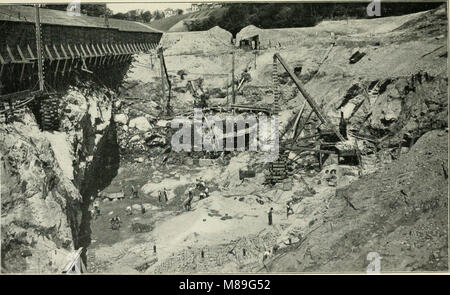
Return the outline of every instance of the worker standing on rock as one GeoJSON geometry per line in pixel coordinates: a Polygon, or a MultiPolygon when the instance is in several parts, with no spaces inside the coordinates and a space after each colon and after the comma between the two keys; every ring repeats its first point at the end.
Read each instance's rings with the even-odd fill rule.
{"type": "Polygon", "coordinates": [[[344,120],[344,115],[342,111],[341,112],[341,116],[339,126],[339,131],[344,138],[347,139],[347,123],[345,119],[344,120]]]}
{"type": "Polygon", "coordinates": [[[272,225],[272,218],[273,212],[273,208],[269,208],[271,209],[267,212],[268,214],[268,225],[272,225]]]}
{"type": "Polygon", "coordinates": [[[110,219],[111,229],[114,230],[119,229],[120,227],[121,220],[120,219],[118,216],[116,216],[110,219]]]}
{"type": "Polygon", "coordinates": [[[163,192],[164,196],[164,200],[166,204],[168,201],[168,193],[165,187],[163,192]]]}
{"type": "Polygon", "coordinates": [[[161,203],[162,197],[162,192],[161,189],[158,193],[158,199],[159,203],[161,203]]]}
{"type": "Polygon", "coordinates": [[[133,184],[131,187],[131,191],[132,193],[131,198],[138,198],[138,191],[134,186],[133,184]]]}
{"type": "Polygon", "coordinates": [[[185,201],[184,206],[184,207],[186,211],[190,211],[191,207],[191,203],[192,199],[190,198],[189,198],[185,201]]]}
{"type": "Polygon", "coordinates": [[[93,208],[96,214],[96,215],[100,215],[99,201],[97,200],[95,200],[93,204],[93,208]]]}
{"type": "Polygon", "coordinates": [[[287,213],[286,211],[287,216],[287,220],[290,214],[294,214],[294,211],[291,206],[291,202],[289,202],[291,201],[287,202],[287,207],[286,205],[287,213]]]}
{"type": "Polygon", "coordinates": [[[130,198],[131,200],[134,196],[134,192],[135,190],[134,185],[131,185],[131,194],[130,198]]]}

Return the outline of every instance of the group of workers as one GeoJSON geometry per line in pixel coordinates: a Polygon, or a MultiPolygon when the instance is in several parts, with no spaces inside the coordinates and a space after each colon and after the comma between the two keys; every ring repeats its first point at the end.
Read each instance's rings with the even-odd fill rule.
{"type": "Polygon", "coordinates": [[[192,207],[192,203],[194,196],[194,189],[196,189],[199,193],[199,200],[205,199],[205,198],[209,197],[209,189],[201,176],[198,180],[197,178],[195,186],[191,186],[188,191],[188,198],[185,202],[184,205],[184,209],[185,207],[186,211],[190,211],[192,207]]]}
{"type": "MultiPolygon", "coordinates": [[[[101,190],[97,190],[96,194],[90,198],[93,205],[92,209],[90,211],[91,216],[95,221],[100,214],[101,216],[100,203],[98,199],[98,198],[100,191],[101,190]]],[[[111,229],[115,230],[120,228],[120,224],[121,222],[119,216],[116,216],[110,219],[110,221],[111,229]]],[[[130,199],[139,198],[138,193],[138,188],[137,190],[133,184],[131,187],[131,192],[130,199]]],[[[129,205],[126,209],[127,214],[130,215],[132,214],[132,209],[129,205]]],[[[144,215],[145,210],[144,206],[141,206],[141,210],[144,215]]]]}
{"type": "Polygon", "coordinates": [[[111,229],[114,230],[118,230],[120,227],[121,221],[119,216],[115,216],[110,219],[111,229]]]}
{"type": "MultiPolygon", "coordinates": [[[[292,200],[286,203],[286,218],[288,219],[290,215],[295,214],[295,213],[292,207],[292,200]]],[[[274,209],[273,208],[269,208],[271,209],[267,212],[268,216],[268,225],[272,225],[273,223],[273,213],[274,209]]]]}
{"type": "Polygon", "coordinates": [[[164,189],[159,191],[158,194],[158,200],[160,204],[162,202],[167,203],[168,201],[168,193],[166,188],[164,186],[164,189]]]}

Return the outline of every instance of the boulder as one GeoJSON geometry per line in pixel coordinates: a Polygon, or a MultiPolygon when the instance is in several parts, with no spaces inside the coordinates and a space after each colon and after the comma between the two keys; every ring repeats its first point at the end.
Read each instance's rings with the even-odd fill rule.
{"type": "Polygon", "coordinates": [[[171,125],[167,125],[171,122],[167,120],[160,120],[158,121],[157,121],[156,125],[159,127],[166,127],[171,125]]]}
{"type": "Polygon", "coordinates": [[[114,103],[114,107],[118,109],[120,108],[122,104],[120,100],[116,100],[114,103]]]}
{"type": "Polygon", "coordinates": [[[132,207],[132,209],[137,211],[141,211],[142,207],[142,205],[138,204],[133,204],[132,207]]]}
{"type": "Polygon", "coordinates": [[[133,142],[138,141],[140,140],[140,136],[138,135],[136,135],[132,137],[129,141],[129,142],[133,142]]]}
{"type": "Polygon", "coordinates": [[[214,163],[215,163],[213,159],[199,159],[199,163],[198,161],[200,167],[205,167],[214,165],[214,163]]]}
{"type": "Polygon", "coordinates": [[[115,114],[114,117],[114,121],[119,124],[124,125],[126,125],[128,121],[128,116],[124,114],[115,114]]]}
{"type": "Polygon", "coordinates": [[[131,128],[135,128],[142,132],[146,132],[150,130],[152,128],[150,124],[146,118],[144,117],[138,117],[131,120],[130,119],[129,127],[131,128]]]}
{"type": "Polygon", "coordinates": [[[159,209],[158,207],[153,205],[149,203],[145,203],[141,205],[145,208],[146,211],[154,210],[158,210],[159,209]]]}

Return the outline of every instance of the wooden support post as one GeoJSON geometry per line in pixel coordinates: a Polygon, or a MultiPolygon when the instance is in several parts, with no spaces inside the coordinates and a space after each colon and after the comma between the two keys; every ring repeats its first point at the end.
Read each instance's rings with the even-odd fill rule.
{"type": "Polygon", "coordinates": [[[8,44],[7,45],[7,51],[10,58],[12,62],[13,63],[17,63],[17,61],[14,56],[8,44]]]}
{"type": "Polygon", "coordinates": [[[64,55],[64,59],[68,59],[69,58],[62,44],[60,44],[62,54],[64,55]]]}
{"type": "Polygon", "coordinates": [[[119,55],[120,52],[119,51],[117,44],[112,44],[111,47],[113,50],[115,54],[115,55],[119,55]]]}
{"type": "Polygon", "coordinates": [[[43,53],[41,41],[41,35],[40,16],[39,5],[35,5],[35,19],[36,39],[36,46],[37,50],[38,68],[39,86],[39,90],[42,91],[44,90],[44,83],[43,62],[43,53]]]}
{"type": "Polygon", "coordinates": [[[110,48],[109,48],[107,43],[106,45],[102,43],[102,46],[104,49],[106,53],[107,51],[108,57],[107,61],[108,60],[107,64],[109,65],[112,64],[112,61],[114,57],[113,53],[112,53],[110,48]]]}
{"type": "Polygon", "coordinates": [[[58,58],[57,62],[54,75],[54,80],[55,78],[54,83],[56,84],[57,82],[57,78],[56,80],[57,76],[59,67],[60,60],[58,58]]]}
{"type": "Polygon", "coordinates": [[[119,55],[118,62],[121,63],[124,61],[125,51],[122,45],[123,44],[118,44],[119,51],[119,55]]]}
{"type": "Polygon", "coordinates": [[[122,45],[123,51],[122,62],[125,62],[127,58],[127,54],[129,54],[129,52],[125,44],[122,45]]]}
{"type": "Polygon", "coordinates": [[[1,65],[6,64],[6,62],[1,54],[0,55],[0,63],[3,64],[1,65]]]}
{"type": "Polygon", "coordinates": [[[92,50],[93,53],[94,51],[95,58],[94,65],[97,65],[97,57],[99,60],[98,65],[101,65],[102,63],[101,53],[100,55],[97,51],[96,49],[95,51],[95,47],[94,44],[91,44],[92,50]]]}
{"type": "Polygon", "coordinates": [[[29,45],[27,45],[27,49],[30,56],[30,58],[34,60],[35,58],[35,57],[29,45]]]}
{"type": "Polygon", "coordinates": [[[119,54],[122,55],[126,54],[125,53],[125,51],[123,45],[124,44],[118,44],[115,46],[117,46],[119,54]]]}
{"type": "Polygon", "coordinates": [[[51,63],[54,59],[47,45],[45,45],[45,48],[47,52],[47,54],[50,60],[51,63]]]}
{"type": "Polygon", "coordinates": [[[123,55],[122,51],[123,53],[123,49],[119,46],[122,44],[116,44],[115,47],[116,45],[117,55],[117,61],[118,63],[122,62],[123,55]]]}
{"type": "Polygon", "coordinates": [[[101,47],[105,53],[106,54],[110,54],[110,52],[108,51],[103,43],[101,43],[101,47]]]}
{"type": "Polygon", "coordinates": [[[92,44],[91,43],[92,50],[94,53],[95,57],[99,57],[100,55],[96,50],[94,45],[92,44]]]}
{"type": "MultiPolygon", "coordinates": [[[[94,56],[90,50],[88,45],[86,44],[83,45],[87,48],[86,49],[87,56],[91,58],[94,57],[94,56]]],[[[83,47],[82,48],[83,50],[83,47]]]]}
{"type": "Polygon", "coordinates": [[[233,106],[236,102],[235,89],[235,54],[233,49],[232,56],[232,104],[233,106]]]}
{"type": "MultiPolygon", "coordinates": [[[[160,60],[160,72],[161,78],[162,96],[162,104],[164,107],[165,108],[166,99],[165,86],[165,78],[164,67],[164,63],[162,55],[163,53],[161,48],[158,53],[158,56],[160,60]]],[[[164,113],[166,113],[167,110],[164,109],[164,113]]]]}
{"type": "Polygon", "coordinates": [[[122,63],[124,59],[125,51],[122,45],[123,44],[117,44],[118,52],[118,60],[116,60],[120,63],[122,63]]]}
{"type": "Polygon", "coordinates": [[[72,50],[70,46],[70,44],[66,45],[68,46],[68,48],[71,58],[74,59],[75,57],[74,52],[72,50]]]}
{"type": "Polygon", "coordinates": [[[126,52],[130,54],[133,53],[133,50],[131,49],[129,44],[125,44],[125,48],[129,51],[126,52]]]}
{"type": "Polygon", "coordinates": [[[64,76],[66,68],[67,60],[68,59],[64,59],[64,64],[62,72],[62,76],[64,76]]]}
{"type": "Polygon", "coordinates": [[[91,43],[92,53],[90,50],[88,45],[85,46],[87,46],[87,50],[88,50],[90,54],[94,56],[94,66],[98,65],[97,64],[97,59],[98,55],[94,48],[94,47],[91,43]]]}
{"type": "Polygon", "coordinates": [[[112,48],[109,46],[110,45],[106,43],[105,46],[107,50],[108,50],[110,55],[109,64],[113,64],[114,60],[116,59],[116,55],[112,48]]]}
{"type": "Polygon", "coordinates": [[[105,55],[107,55],[103,52],[102,51],[102,50],[98,44],[96,44],[97,51],[100,57],[100,65],[104,65],[105,61],[105,55]]]}
{"type": "Polygon", "coordinates": [[[101,47],[103,51],[105,56],[104,59],[104,64],[107,63],[105,64],[110,64],[111,59],[110,56],[111,55],[105,47],[103,43],[101,43],[101,47]]]}
{"type": "Polygon", "coordinates": [[[81,50],[81,54],[80,56],[84,58],[85,58],[89,57],[87,53],[85,51],[81,43],[80,46],[79,44],[81,50]]]}
{"type": "Polygon", "coordinates": [[[60,56],[58,51],[55,45],[53,43],[53,48],[56,54],[56,59],[60,60],[61,58],[61,56],[60,56]]]}
{"type": "Polygon", "coordinates": [[[20,78],[20,82],[22,82],[25,69],[25,65],[27,64],[23,63],[22,66],[20,78]]]}
{"type": "Polygon", "coordinates": [[[23,62],[27,62],[27,60],[24,55],[22,51],[23,50],[21,50],[19,45],[17,45],[17,49],[21,58],[21,59],[23,62]]]}

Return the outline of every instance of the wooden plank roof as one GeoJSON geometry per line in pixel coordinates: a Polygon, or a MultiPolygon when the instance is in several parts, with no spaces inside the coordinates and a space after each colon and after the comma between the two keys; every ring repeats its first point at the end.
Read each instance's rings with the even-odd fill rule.
{"type": "MultiPolygon", "coordinates": [[[[107,25],[104,18],[100,17],[93,17],[84,15],[76,16],[72,16],[63,11],[40,8],[41,23],[43,24],[84,27],[117,29],[120,31],[136,32],[151,33],[161,33],[163,32],[146,25],[132,21],[123,20],[108,18],[109,27],[107,25]]],[[[10,5],[0,5],[0,21],[28,22],[35,23],[35,8],[32,6],[10,5]]]]}

